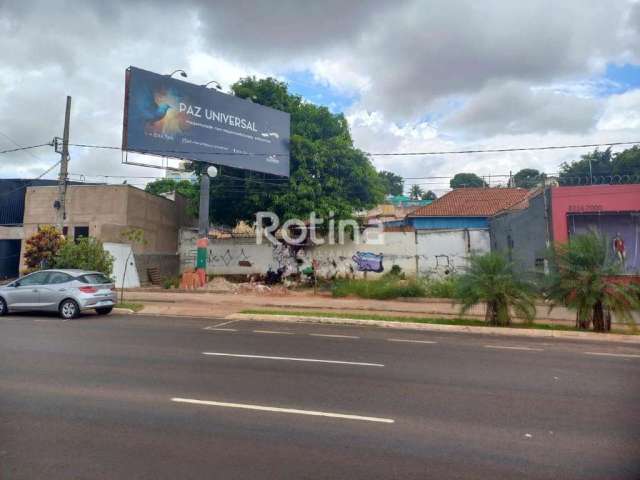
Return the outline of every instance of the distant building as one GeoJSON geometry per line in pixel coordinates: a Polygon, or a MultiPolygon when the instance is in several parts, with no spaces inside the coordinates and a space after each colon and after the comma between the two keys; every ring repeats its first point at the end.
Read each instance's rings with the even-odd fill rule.
{"type": "Polygon", "coordinates": [[[416,232],[417,258],[418,272],[423,275],[448,275],[466,267],[469,256],[475,253],[481,254],[490,251],[489,219],[497,213],[527,198],[528,190],[519,188],[459,188],[449,192],[428,205],[415,209],[401,221],[385,223],[385,226],[397,227],[403,225],[413,227],[416,232]]]}
{"type": "MultiPolygon", "coordinates": [[[[178,194],[172,199],[154,195],[129,185],[70,185],[67,190],[66,199],[66,219],[64,223],[64,235],[68,238],[77,239],[81,237],[91,236],[101,240],[116,257],[125,256],[129,248],[129,241],[121,235],[129,228],[140,228],[144,233],[145,244],[134,245],[131,263],[135,264],[138,278],[143,283],[147,281],[150,269],[155,269],[162,277],[177,275],[179,270],[178,247],[178,232],[181,227],[190,227],[195,225],[195,220],[187,214],[187,199],[178,194]]],[[[55,186],[31,186],[26,188],[24,214],[21,238],[25,239],[37,232],[39,225],[56,224],[56,210],[52,207],[58,192],[55,186]]],[[[115,275],[122,270],[120,266],[127,258],[116,258],[115,275]]],[[[20,250],[24,253],[24,244],[20,250]]]]}
{"type": "Polygon", "coordinates": [[[21,246],[24,235],[23,225],[25,206],[25,193],[28,186],[57,186],[57,180],[29,179],[0,179],[0,280],[17,277],[19,273],[21,246]]]}

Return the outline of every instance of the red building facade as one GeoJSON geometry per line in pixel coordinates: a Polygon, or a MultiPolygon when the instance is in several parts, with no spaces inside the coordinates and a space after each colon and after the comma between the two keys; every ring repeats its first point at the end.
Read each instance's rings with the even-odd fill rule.
{"type": "Polygon", "coordinates": [[[583,233],[589,230],[596,230],[605,235],[610,241],[612,254],[623,264],[625,272],[629,274],[640,274],[640,184],[628,185],[595,185],[571,187],[556,187],[551,189],[551,214],[552,232],[554,241],[565,242],[573,235],[583,233]]]}

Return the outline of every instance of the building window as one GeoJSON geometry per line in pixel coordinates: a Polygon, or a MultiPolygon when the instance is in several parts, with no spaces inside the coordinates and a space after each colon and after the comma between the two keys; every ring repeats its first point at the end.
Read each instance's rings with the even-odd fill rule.
{"type": "Polygon", "coordinates": [[[87,238],[89,235],[89,227],[87,226],[76,226],[74,229],[74,241],[77,241],[76,242],[81,238],[87,238]]]}

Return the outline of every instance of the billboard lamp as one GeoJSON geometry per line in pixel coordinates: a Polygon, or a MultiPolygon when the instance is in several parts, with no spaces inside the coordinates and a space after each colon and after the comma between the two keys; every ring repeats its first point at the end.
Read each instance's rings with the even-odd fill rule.
{"type": "Polygon", "coordinates": [[[187,74],[184,70],[178,69],[169,74],[165,75],[168,77],[172,77],[174,74],[179,73],[183,78],[187,78],[187,74]]]}
{"type": "Polygon", "coordinates": [[[206,83],[207,84],[200,85],[205,88],[209,86],[210,84],[214,84],[215,88],[219,90],[222,90],[222,85],[221,87],[220,83],[215,80],[213,80],[206,83]]]}

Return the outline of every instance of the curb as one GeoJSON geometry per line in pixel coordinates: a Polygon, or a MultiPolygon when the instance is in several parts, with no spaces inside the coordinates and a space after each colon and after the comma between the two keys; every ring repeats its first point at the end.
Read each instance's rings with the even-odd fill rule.
{"type": "Polygon", "coordinates": [[[127,308],[113,308],[113,313],[120,314],[132,314],[136,313],[132,310],[127,308]]]}
{"type": "Polygon", "coordinates": [[[591,332],[548,330],[527,329],[513,328],[431,324],[375,320],[365,320],[345,318],[337,318],[317,316],[304,317],[288,315],[246,314],[237,313],[224,317],[229,320],[247,320],[304,323],[316,323],[340,325],[372,326],[388,328],[428,331],[451,332],[458,332],[499,336],[522,337],[555,338],[605,342],[640,344],[640,335],[608,334],[603,334],[591,332]]]}

